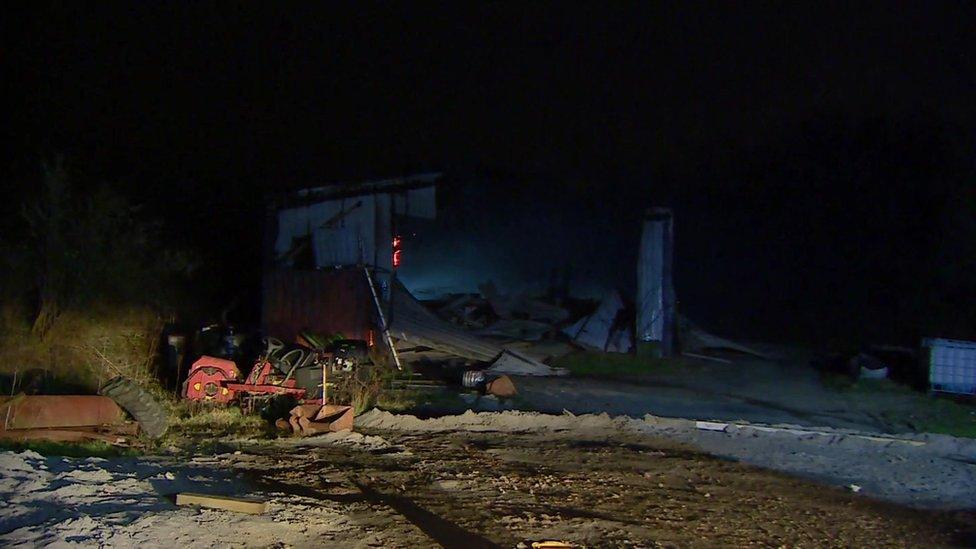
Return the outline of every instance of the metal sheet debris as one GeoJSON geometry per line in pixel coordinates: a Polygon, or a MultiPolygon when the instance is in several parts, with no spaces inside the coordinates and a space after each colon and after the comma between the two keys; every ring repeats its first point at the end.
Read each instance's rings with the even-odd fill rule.
{"type": "Polygon", "coordinates": [[[678,320],[682,352],[702,354],[712,351],[726,350],[754,356],[754,357],[769,360],[770,356],[740,343],[714,335],[705,331],[686,318],[679,316],[678,320]]]}
{"type": "Polygon", "coordinates": [[[15,429],[13,430],[0,430],[0,439],[14,441],[41,440],[56,442],[72,442],[99,441],[111,444],[125,443],[127,439],[116,434],[96,432],[91,430],[75,429],[15,429]]]}
{"type": "Polygon", "coordinates": [[[485,299],[490,303],[492,308],[500,318],[507,319],[522,317],[530,320],[554,324],[567,319],[570,314],[567,310],[559,306],[521,294],[509,294],[505,295],[500,293],[493,282],[489,281],[479,286],[479,290],[485,299]]]}
{"type": "Polygon", "coordinates": [[[501,346],[477,337],[437,317],[422,304],[397,280],[393,286],[393,301],[391,310],[390,331],[394,338],[406,342],[448,352],[457,356],[482,361],[490,361],[499,355],[502,350],[501,346]]]}
{"type": "Polygon", "coordinates": [[[629,327],[626,323],[620,322],[621,313],[624,309],[624,303],[618,291],[612,290],[605,295],[592,315],[585,316],[562,332],[571,337],[575,343],[589,348],[607,352],[629,352],[632,347],[632,340],[629,327]]]}
{"type": "Polygon", "coordinates": [[[6,429],[66,428],[77,427],[97,427],[105,425],[122,425],[125,421],[126,415],[122,408],[110,398],[103,396],[77,395],[18,395],[0,400],[0,418],[3,422],[2,426],[6,429]]]}
{"type": "Polygon", "coordinates": [[[494,375],[506,374],[510,375],[533,376],[559,376],[568,375],[568,370],[561,368],[556,368],[549,366],[516,351],[509,349],[505,349],[495,360],[490,367],[483,371],[489,374],[494,375]]]}

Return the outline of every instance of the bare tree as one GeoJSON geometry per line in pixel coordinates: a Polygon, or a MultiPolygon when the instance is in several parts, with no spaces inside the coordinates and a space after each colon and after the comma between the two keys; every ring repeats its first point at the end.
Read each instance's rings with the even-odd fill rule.
{"type": "Polygon", "coordinates": [[[29,206],[25,206],[23,213],[37,248],[39,258],[36,276],[39,299],[32,328],[34,334],[42,336],[46,333],[59,315],[62,295],[65,283],[67,262],[65,240],[65,225],[68,218],[68,178],[63,157],[58,155],[53,162],[43,162],[43,184],[40,200],[29,206]]]}

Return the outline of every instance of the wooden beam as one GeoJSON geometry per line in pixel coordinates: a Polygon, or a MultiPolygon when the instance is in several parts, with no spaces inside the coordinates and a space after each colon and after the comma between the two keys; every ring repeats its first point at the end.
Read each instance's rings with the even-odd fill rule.
{"type": "Polygon", "coordinates": [[[189,505],[198,505],[203,507],[227,510],[244,513],[253,514],[261,514],[265,512],[266,508],[266,503],[261,501],[223,496],[209,495],[194,493],[180,493],[176,495],[176,503],[178,506],[189,505]]]}

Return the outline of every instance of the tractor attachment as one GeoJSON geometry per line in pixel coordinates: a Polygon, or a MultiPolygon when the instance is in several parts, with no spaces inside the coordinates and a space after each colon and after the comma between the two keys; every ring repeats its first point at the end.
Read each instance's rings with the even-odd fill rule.
{"type": "MultiPolygon", "coordinates": [[[[287,346],[277,339],[266,338],[264,351],[255,361],[246,379],[233,361],[204,355],[191,366],[183,386],[183,395],[187,400],[220,404],[238,403],[245,412],[252,412],[279,396],[291,396],[300,404],[297,408],[308,409],[307,417],[292,415],[296,422],[292,430],[306,435],[331,430],[351,429],[352,410],[349,406],[327,405],[328,375],[352,371],[367,358],[365,341],[339,340],[326,347],[311,348],[301,345],[287,346]],[[299,418],[309,425],[298,425],[299,418]],[[313,412],[309,406],[316,407],[313,412]]],[[[307,337],[304,342],[315,341],[307,337]]]]}

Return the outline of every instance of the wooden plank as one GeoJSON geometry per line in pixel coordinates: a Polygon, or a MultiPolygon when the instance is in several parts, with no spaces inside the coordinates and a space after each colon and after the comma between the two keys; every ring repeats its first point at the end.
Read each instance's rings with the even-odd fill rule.
{"type": "Polygon", "coordinates": [[[176,497],[176,503],[178,506],[183,505],[198,505],[203,507],[226,510],[251,514],[261,514],[265,512],[266,508],[266,503],[261,501],[223,496],[209,495],[194,493],[179,493],[176,497]]]}
{"type": "Polygon", "coordinates": [[[718,431],[725,432],[729,426],[728,423],[717,422],[707,421],[695,421],[696,428],[702,430],[714,431],[718,431]]]}

